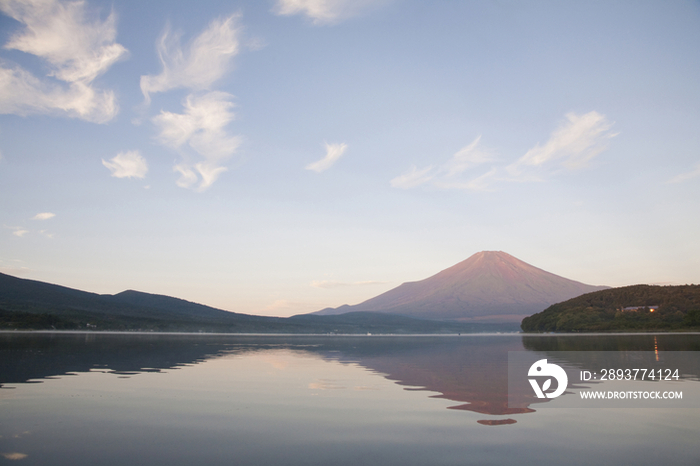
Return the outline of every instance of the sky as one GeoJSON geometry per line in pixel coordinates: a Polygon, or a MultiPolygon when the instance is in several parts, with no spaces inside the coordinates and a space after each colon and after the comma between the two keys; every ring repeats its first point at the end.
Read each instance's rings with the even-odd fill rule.
{"type": "Polygon", "coordinates": [[[365,301],[402,283],[424,279],[483,250],[501,250],[548,272],[593,285],[672,284],[700,283],[700,1],[438,1],[403,0],[115,1],[0,0],[0,273],[111,295],[129,289],[173,296],[235,312],[286,316],[365,301]]]}

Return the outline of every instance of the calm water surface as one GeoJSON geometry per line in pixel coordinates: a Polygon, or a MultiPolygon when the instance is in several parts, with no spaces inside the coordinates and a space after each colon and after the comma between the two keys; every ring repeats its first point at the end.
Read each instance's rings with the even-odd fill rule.
{"type": "MultiPolygon", "coordinates": [[[[535,351],[546,357],[548,351],[700,351],[700,335],[566,336],[477,335],[445,337],[340,337],[105,334],[0,334],[0,463],[68,465],[189,465],[193,464],[260,465],[528,465],[583,464],[700,465],[700,409],[547,409],[556,405],[532,402],[509,408],[507,401],[508,351],[535,351]]],[[[700,368],[690,367],[694,379],[685,385],[697,391],[700,368]]]]}

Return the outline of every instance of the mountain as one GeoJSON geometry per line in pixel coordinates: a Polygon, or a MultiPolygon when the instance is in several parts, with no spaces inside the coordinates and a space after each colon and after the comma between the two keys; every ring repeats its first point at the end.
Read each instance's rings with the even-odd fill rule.
{"type": "Polygon", "coordinates": [[[247,320],[255,318],[260,316],[254,316],[226,311],[200,304],[169,296],[146,293],[132,290],[128,290],[108,297],[111,302],[115,302],[166,312],[172,317],[180,316],[188,318],[204,319],[214,321],[212,322],[220,321],[227,322],[233,318],[247,320]]]}
{"type": "Polygon", "coordinates": [[[102,295],[38,281],[23,279],[0,273],[0,308],[9,310],[33,313],[49,312],[55,315],[74,316],[85,314],[97,319],[109,318],[114,319],[126,318],[162,320],[167,319],[179,321],[232,323],[236,318],[244,315],[232,313],[169,297],[132,291],[128,291],[115,295],[102,295]]]}
{"type": "Polygon", "coordinates": [[[414,334],[419,333],[463,333],[495,331],[517,331],[518,327],[511,324],[480,324],[432,321],[375,313],[352,313],[340,316],[326,316],[308,315],[285,318],[250,315],[230,312],[172,297],[129,290],[113,295],[101,295],[37,281],[18,278],[0,273],[0,329],[25,330],[51,329],[64,330],[84,329],[99,330],[122,330],[241,333],[347,333],[351,334],[380,333],[414,334]]]}
{"type": "Polygon", "coordinates": [[[520,322],[524,317],[540,311],[555,303],[609,287],[588,285],[558,276],[528,264],[504,252],[498,251],[485,251],[474,254],[467,259],[424,280],[406,283],[357,305],[323,309],[313,314],[328,315],[362,311],[396,314],[425,319],[452,320],[470,322],[520,322]]]}
{"type": "Polygon", "coordinates": [[[675,330],[700,329],[700,285],[661,286],[647,285],[634,285],[590,293],[553,305],[538,313],[523,319],[521,327],[524,332],[581,332],[675,330]]]}

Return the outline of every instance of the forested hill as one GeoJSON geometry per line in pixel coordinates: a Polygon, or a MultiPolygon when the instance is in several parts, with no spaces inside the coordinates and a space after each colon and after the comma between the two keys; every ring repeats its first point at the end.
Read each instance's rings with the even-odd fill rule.
{"type": "Polygon", "coordinates": [[[587,332],[610,331],[636,331],[700,329],[700,285],[664,286],[642,285],[626,286],[589,293],[560,303],[552,305],[543,311],[522,320],[521,329],[526,332],[587,332]]]}

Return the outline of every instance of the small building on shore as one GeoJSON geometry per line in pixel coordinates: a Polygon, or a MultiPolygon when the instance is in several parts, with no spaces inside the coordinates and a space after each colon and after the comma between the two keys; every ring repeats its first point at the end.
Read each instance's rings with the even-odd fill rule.
{"type": "Polygon", "coordinates": [[[653,305],[651,306],[636,306],[624,307],[620,308],[621,313],[622,312],[637,312],[645,310],[647,310],[650,312],[654,312],[658,311],[659,307],[659,305],[653,305]]]}

